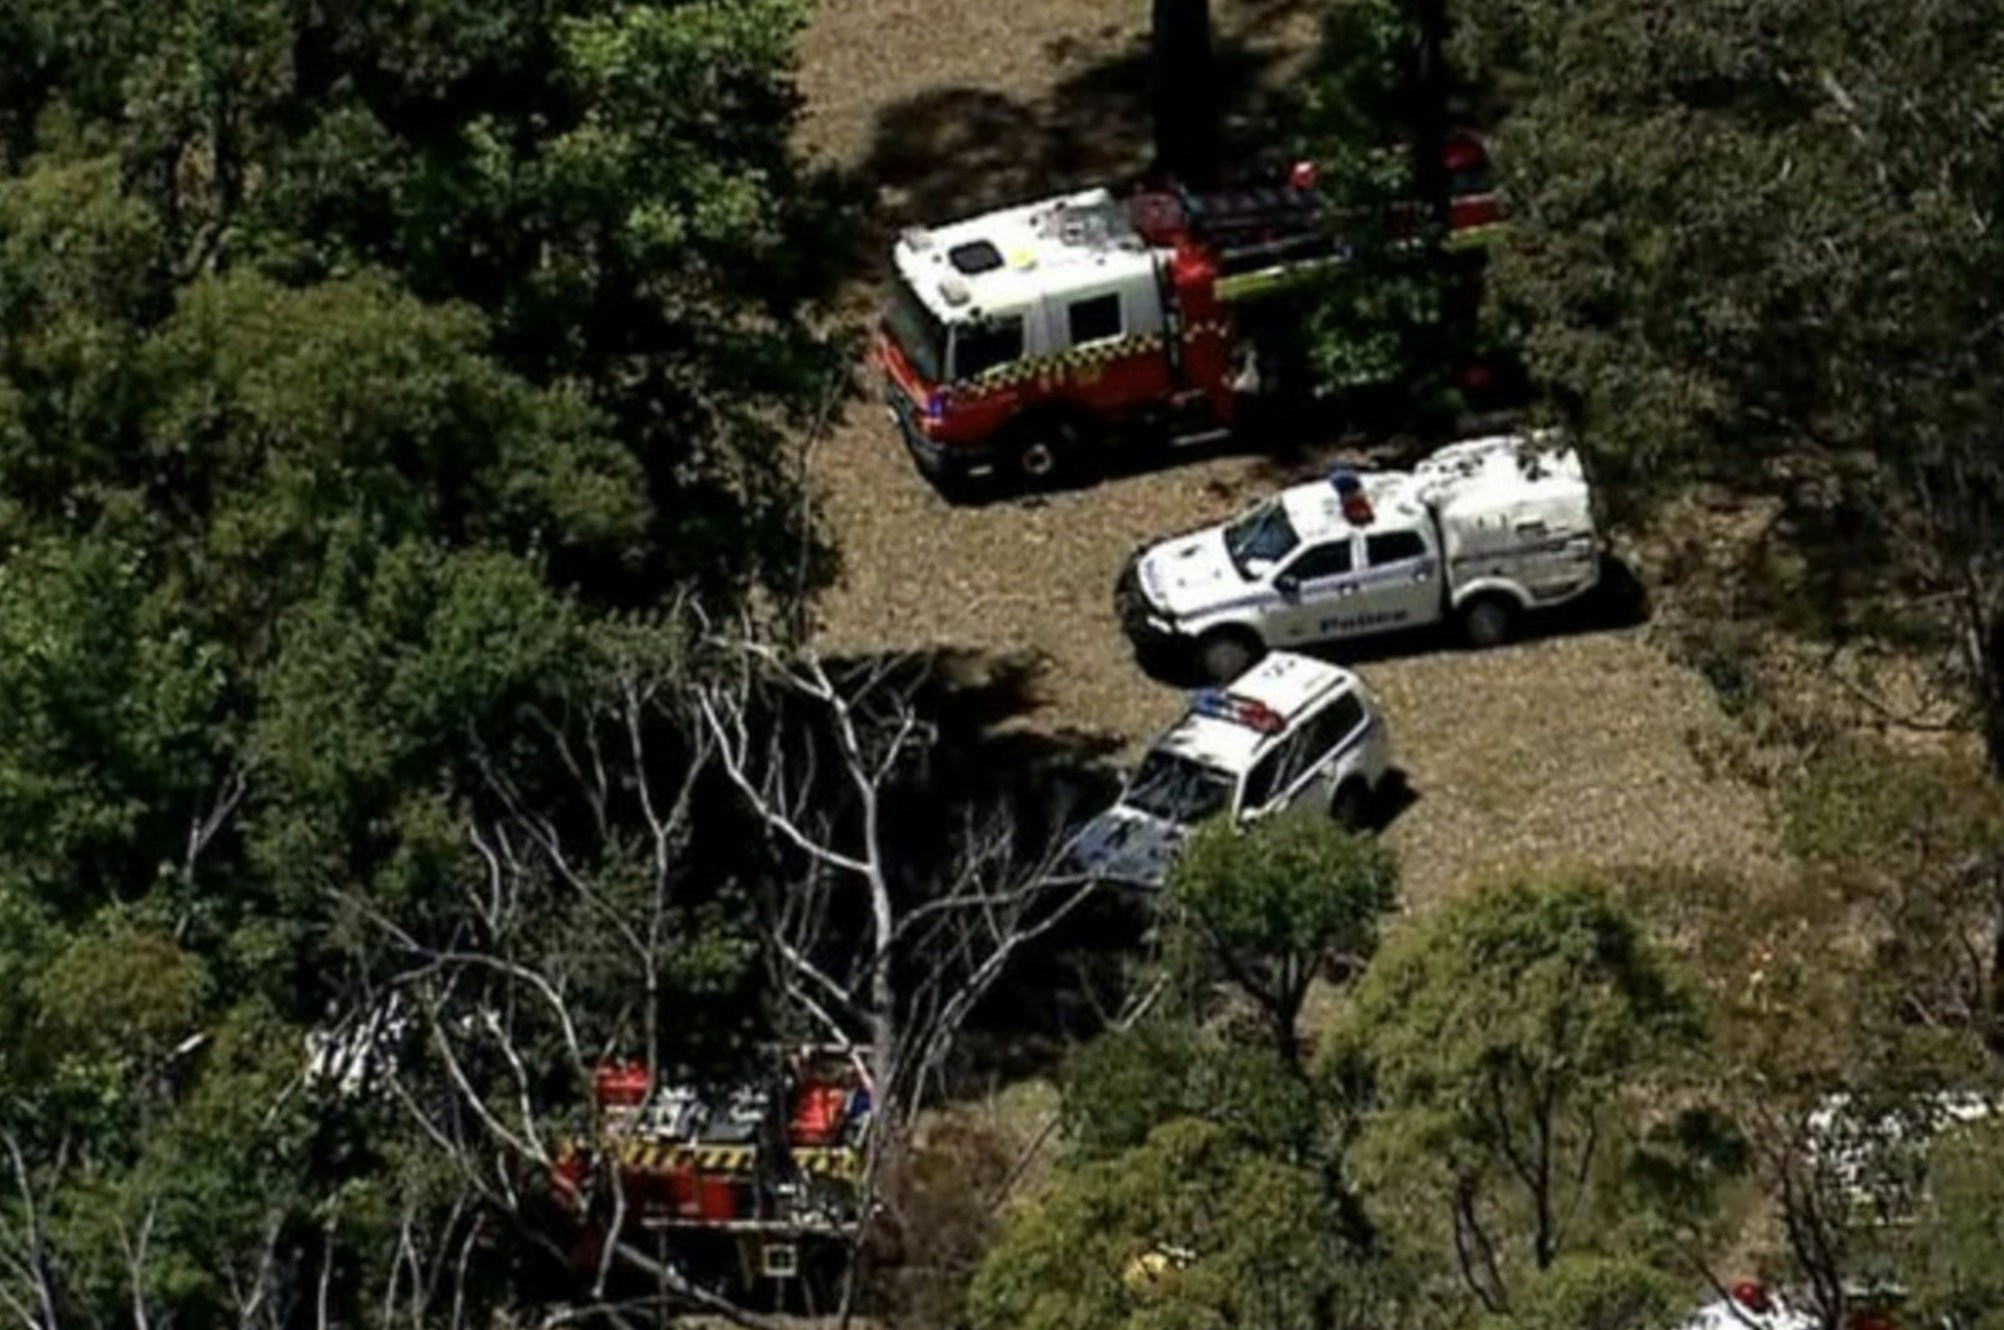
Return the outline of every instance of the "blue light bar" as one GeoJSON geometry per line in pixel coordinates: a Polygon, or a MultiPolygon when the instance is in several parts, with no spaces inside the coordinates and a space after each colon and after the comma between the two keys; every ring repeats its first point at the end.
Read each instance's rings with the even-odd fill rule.
{"type": "Polygon", "coordinates": [[[1269,734],[1277,733],[1285,727],[1284,717],[1262,703],[1233,696],[1226,690],[1213,688],[1198,691],[1192,695],[1192,710],[1194,714],[1227,721],[1269,734]]]}

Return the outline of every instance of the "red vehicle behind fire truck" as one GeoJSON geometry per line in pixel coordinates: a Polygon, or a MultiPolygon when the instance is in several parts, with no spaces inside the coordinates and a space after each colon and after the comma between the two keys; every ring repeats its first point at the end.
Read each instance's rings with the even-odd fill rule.
{"type": "MultiPolygon", "coordinates": [[[[1144,190],[1123,201],[1101,188],[993,212],[942,227],[907,231],[894,248],[895,289],[875,346],[891,416],[921,469],[943,485],[994,475],[1037,484],[1052,479],[1093,440],[1122,434],[1184,444],[1224,438],[1241,420],[1244,399],[1275,386],[1274,339],[1254,315],[1274,295],[1347,254],[1333,209],[1304,165],[1270,186],[1201,194],[1179,188],[1144,190]]],[[[1448,144],[1454,243],[1481,242],[1498,227],[1501,215],[1481,140],[1463,133],[1448,144]]],[[[1281,327],[1281,342],[1296,341],[1295,328],[1281,327]]]]}

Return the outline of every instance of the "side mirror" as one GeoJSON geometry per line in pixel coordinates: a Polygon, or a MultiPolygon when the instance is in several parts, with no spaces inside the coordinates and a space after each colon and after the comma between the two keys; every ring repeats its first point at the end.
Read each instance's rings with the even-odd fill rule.
{"type": "Polygon", "coordinates": [[[1291,600],[1298,599],[1300,592],[1300,579],[1292,573],[1283,572],[1275,577],[1273,583],[1275,590],[1285,598],[1291,600]]]}

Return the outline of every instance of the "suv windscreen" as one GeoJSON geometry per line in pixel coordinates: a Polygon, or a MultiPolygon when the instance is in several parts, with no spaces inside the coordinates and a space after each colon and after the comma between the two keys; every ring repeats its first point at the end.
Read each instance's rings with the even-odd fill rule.
{"type": "Polygon", "coordinates": [[[1183,756],[1153,749],[1145,757],[1123,802],[1152,816],[1180,824],[1196,824],[1224,810],[1233,792],[1233,778],[1224,772],[1183,756]]]}
{"type": "Polygon", "coordinates": [[[940,383],[943,378],[947,337],[945,327],[903,279],[894,281],[893,297],[885,316],[885,327],[919,376],[929,383],[940,383]]]}
{"type": "Polygon", "coordinates": [[[1230,524],[1225,530],[1225,540],[1229,557],[1242,578],[1252,580],[1249,564],[1255,560],[1278,562],[1300,544],[1300,537],[1293,527],[1280,500],[1274,497],[1257,506],[1230,524]]]}

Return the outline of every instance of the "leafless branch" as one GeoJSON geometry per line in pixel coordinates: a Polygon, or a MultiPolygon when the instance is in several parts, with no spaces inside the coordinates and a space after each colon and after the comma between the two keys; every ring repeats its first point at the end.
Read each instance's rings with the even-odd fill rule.
{"type": "Polygon", "coordinates": [[[229,822],[249,792],[251,769],[247,761],[234,762],[224,777],[215,799],[205,813],[192,819],[187,838],[183,867],[183,879],[192,882],[196,874],[198,862],[213,840],[229,822]]]}
{"type": "Polygon", "coordinates": [[[1477,1188],[1473,1177],[1464,1176],[1456,1179],[1452,1204],[1454,1234],[1457,1258],[1466,1285],[1492,1314],[1500,1314],[1508,1310],[1494,1246],[1481,1223],[1477,1210],[1477,1188]]]}
{"type": "Polygon", "coordinates": [[[30,1287],[36,1301],[35,1314],[10,1297],[10,1304],[28,1325],[36,1330],[56,1330],[59,1325],[52,1275],[45,1246],[40,1207],[18,1138],[11,1130],[6,1130],[4,1139],[22,1205],[23,1249],[19,1256],[9,1255],[9,1260],[30,1287]]]}
{"type": "Polygon", "coordinates": [[[275,1209],[269,1215],[257,1247],[255,1264],[247,1279],[241,1279],[234,1261],[225,1267],[225,1278],[238,1309],[238,1323],[240,1330],[248,1330],[255,1324],[271,1296],[279,1242],[284,1220],[283,1212],[275,1209]]]}
{"type": "Polygon", "coordinates": [[[135,1236],[121,1222],[117,1231],[128,1274],[133,1321],[136,1330],[150,1330],[150,1320],[145,1289],[149,1246],[157,1211],[157,1199],[148,1203],[135,1236]]]}

